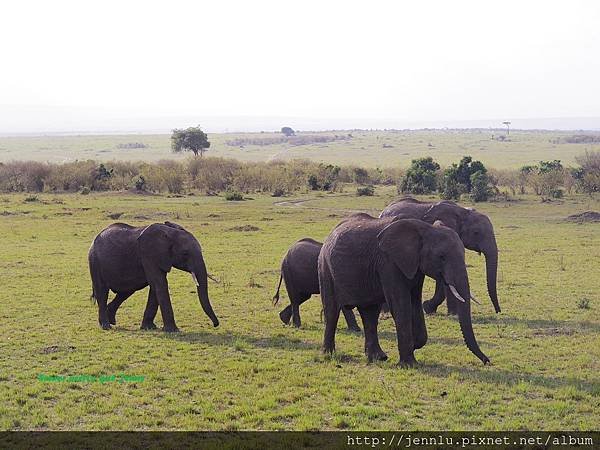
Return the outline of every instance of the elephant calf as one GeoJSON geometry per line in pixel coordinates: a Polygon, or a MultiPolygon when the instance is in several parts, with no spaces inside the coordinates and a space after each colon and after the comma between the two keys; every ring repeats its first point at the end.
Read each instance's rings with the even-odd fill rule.
{"type": "MultiPolygon", "coordinates": [[[[288,324],[293,316],[293,323],[296,328],[301,326],[299,306],[306,301],[314,294],[319,294],[319,284],[317,266],[319,253],[323,244],[310,238],[304,238],[293,244],[286,254],[282,262],[278,287],[273,299],[275,305],[279,301],[281,282],[284,281],[290,302],[288,306],[281,311],[279,315],[282,322],[288,324]]],[[[361,331],[351,310],[342,309],[350,331],[361,331]]]]}
{"type": "Polygon", "coordinates": [[[207,272],[200,245],[192,234],[179,225],[169,222],[152,224],[145,227],[135,227],[122,223],[115,223],[107,227],[96,236],[89,251],[88,259],[92,282],[93,296],[99,307],[99,322],[102,328],[106,330],[116,323],[116,313],[120,305],[135,292],[150,285],[148,299],[141,326],[142,329],[155,329],[154,319],[160,306],[165,332],[179,332],[175,322],[168,289],[167,274],[173,267],[190,273],[196,285],[201,306],[216,328],[219,323],[210,303],[207,284],[207,272]],[[107,305],[109,289],[116,293],[114,300],[107,305]]]}

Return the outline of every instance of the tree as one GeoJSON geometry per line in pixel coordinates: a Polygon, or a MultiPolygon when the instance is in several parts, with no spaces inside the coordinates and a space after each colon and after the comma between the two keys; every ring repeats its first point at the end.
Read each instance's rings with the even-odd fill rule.
{"type": "Polygon", "coordinates": [[[294,130],[290,127],[285,126],[287,127],[281,127],[281,133],[285,135],[287,137],[294,136],[295,134],[294,130]]]}
{"type": "Polygon", "coordinates": [[[173,152],[177,153],[183,151],[192,151],[196,157],[200,153],[201,158],[204,152],[210,147],[210,142],[209,142],[206,134],[201,130],[200,126],[196,127],[190,127],[186,129],[172,129],[171,146],[173,152]]]}
{"type": "Polygon", "coordinates": [[[471,184],[472,188],[471,193],[471,199],[476,202],[480,202],[487,201],[493,193],[493,191],[490,185],[490,181],[487,172],[481,171],[477,171],[471,175],[471,184]]]}
{"type": "MultiPolygon", "coordinates": [[[[453,164],[445,170],[441,187],[442,197],[449,200],[458,200],[463,193],[471,193],[473,188],[472,181],[473,174],[480,172],[487,175],[487,170],[481,161],[473,161],[471,156],[464,156],[458,164],[453,164]]],[[[485,180],[489,186],[489,179],[486,175],[485,180]]]]}
{"type": "Polygon", "coordinates": [[[411,165],[403,178],[399,189],[402,193],[423,194],[428,194],[435,191],[437,188],[437,183],[436,174],[440,167],[438,163],[434,161],[432,157],[428,156],[412,160],[411,165]]]}
{"type": "Polygon", "coordinates": [[[511,123],[510,121],[503,121],[505,122],[501,122],[507,127],[507,136],[509,135],[509,131],[511,123]]]}

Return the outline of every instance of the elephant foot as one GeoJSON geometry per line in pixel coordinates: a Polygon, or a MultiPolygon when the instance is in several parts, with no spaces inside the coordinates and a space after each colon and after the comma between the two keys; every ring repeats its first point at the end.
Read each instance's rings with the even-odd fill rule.
{"type": "Polygon", "coordinates": [[[322,351],[326,355],[333,355],[335,351],[335,345],[325,344],[324,343],[322,351]]]}
{"type": "Polygon", "coordinates": [[[408,368],[416,366],[418,364],[416,360],[412,354],[410,357],[405,358],[401,358],[398,364],[398,367],[403,368],[408,368]]]}
{"type": "Polygon", "coordinates": [[[362,330],[358,325],[354,325],[352,326],[348,326],[348,331],[355,333],[361,333],[362,331],[362,330]]]}
{"type": "Polygon", "coordinates": [[[152,322],[148,323],[142,323],[140,329],[145,330],[153,330],[157,329],[157,326],[152,322]]]}
{"type": "Polygon", "coordinates": [[[165,326],[163,327],[163,331],[169,333],[176,333],[180,332],[180,331],[177,326],[173,325],[169,326],[165,326]]]}
{"type": "Polygon", "coordinates": [[[301,328],[301,322],[299,321],[296,322],[295,320],[293,323],[293,326],[296,328],[301,328]]]}
{"type": "Polygon", "coordinates": [[[438,306],[434,304],[432,300],[428,300],[423,302],[422,306],[423,310],[426,314],[432,314],[436,313],[437,307],[438,306]]]}
{"type": "Polygon", "coordinates": [[[112,329],[111,324],[107,322],[106,323],[102,323],[100,324],[102,329],[104,330],[108,330],[112,329]]]}
{"type": "Polygon", "coordinates": [[[372,352],[368,353],[367,352],[368,363],[372,363],[376,361],[386,361],[388,358],[387,354],[380,349],[378,349],[372,352]]]}
{"type": "Polygon", "coordinates": [[[279,313],[280,320],[284,323],[284,324],[289,325],[292,314],[293,313],[289,312],[287,308],[283,310],[279,313]]]}

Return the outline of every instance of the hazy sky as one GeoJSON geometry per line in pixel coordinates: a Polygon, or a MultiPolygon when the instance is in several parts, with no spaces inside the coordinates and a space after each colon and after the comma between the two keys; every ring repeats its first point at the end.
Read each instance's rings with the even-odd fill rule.
{"type": "Polygon", "coordinates": [[[400,119],[413,121],[532,117],[600,117],[600,2],[596,1],[330,1],[133,1],[18,1],[2,2],[0,9],[0,107],[7,111],[26,111],[28,107],[62,107],[56,111],[73,110],[122,115],[271,116],[330,118],[400,119]]]}

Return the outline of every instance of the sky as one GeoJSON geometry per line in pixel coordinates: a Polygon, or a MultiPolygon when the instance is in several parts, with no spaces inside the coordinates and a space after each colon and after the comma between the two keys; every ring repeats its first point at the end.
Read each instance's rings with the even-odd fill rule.
{"type": "Polygon", "coordinates": [[[0,132],[57,131],[112,128],[154,128],[195,125],[186,121],[203,120],[209,127],[229,130],[270,126],[286,118],[307,124],[373,128],[432,123],[489,123],[495,127],[498,120],[523,121],[544,118],[583,118],[593,125],[600,116],[600,1],[465,1],[337,1],[333,0],[273,1],[126,1],[38,1],[20,0],[0,4],[0,132]]]}

